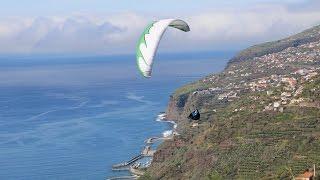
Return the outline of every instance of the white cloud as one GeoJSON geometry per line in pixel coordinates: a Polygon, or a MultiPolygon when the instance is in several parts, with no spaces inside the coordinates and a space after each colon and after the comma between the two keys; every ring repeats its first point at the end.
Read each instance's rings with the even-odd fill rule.
{"type": "Polygon", "coordinates": [[[102,23],[97,23],[84,17],[51,18],[51,17],[45,18],[42,17],[33,19],[31,24],[20,22],[26,22],[23,18],[17,21],[13,21],[14,25],[8,26],[7,23],[0,23],[0,51],[3,53],[19,52],[26,53],[40,52],[44,53],[49,52],[59,53],[70,52],[82,52],[86,53],[103,51],[101,49],[111,47],[113,43],[117,43],[116,37],[128,31],[125,27],[116,26],[106,21],[102,23]]]}
{"type": "MultiPolygon", "coordinates": [[[[243,48],[250,45],[266,41],[276,40],[291,35],[320,24],[320,11],[315,11],[309,10],[305,11],[301,10],[299,11],[293,10],[283,5],[264,4],[244,9],[229,8],[225,9],[215,9],[188,17],[186,16],[185,18],[191,27],[190,33],[186,34],[175,32],[175,42],[182,42],[183,47],[190,49],[195,48],[214,49],[243,48]]],[[[174,43],[167,41],[170,43],[165,43],[164,49],[172,44],[172,47],[181,47],[174,43]]]]}
{"type": "MultiPolygon", "coordinates": [[[[103,53],[107,54],[122,53],[133,53],[135,48],[136,41],[147,22],[152,20],[170,16],[168,15],[160,17],[127,12],[110,15],[75,14],[68,16],[60,17],[62,16],[31,18],[24,17],[4,18],[0,19],[0,53],[103,53]]],[[[300,31],[317,24],[320,23],[320,11],[316,10],[315,7],[309,8],[311,4],[300,5],[307,10],[299,9],[297,6],[291,7],[284,5],[269,4],[257,5],[246,8],[226,8],[214,9],[192,15],[188,14],[184,14],[181,18],[186,20],[190,24],[191,32],[187,33],[183,33],[173,30],[169,30],[164,37],[160,47],[164,51],[194,50],[239,48],[255,43],[283,37],[300,31]]],[[[310,3],[317,4],[316,0],[310,3]]]]}
{"type": "Polygon", "coordinates": [[[219,46],[224,43],[226,46],[234,44],[241,44],[256,43],[258,42],[281,38],[298,32],[317,24],[320,23],[320,12],[294,12],[282,6],[277,6],[268,5],[261,7],[257,7],[249,9],[243,10],[230,9],[226,10],[220,10],[204,13],[188,18],[192,28],[192,32],[188,35],[190,39],[210,44],[214,46],[219,46]]]}

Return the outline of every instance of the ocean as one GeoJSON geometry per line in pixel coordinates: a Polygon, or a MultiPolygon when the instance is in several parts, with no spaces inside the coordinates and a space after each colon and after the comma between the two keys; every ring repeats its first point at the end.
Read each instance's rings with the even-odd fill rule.
{"type": "Polygon", "coordinates": [[[128,160],[133,156],[139,154],[144,145],[144,140],[153,136],[160,136],[166,131],[171,129],[172,124],[155,121],[158,114],[166,109],[170,94],[177,88],[185,84],[196,80],[210,73],[221,71],[225,67],[228,60],[233,54],[232,52],[225,52],[213,53],[202,53],[166,55],[159,55],[156,60],[152,79],[146,79],[141,77],[136,68],[135,56],[131,55],[115,56],[52,56],[48,55],[26,56],[0,56],[0,179],[103,179],[114,176],[127,175],[127,172],[111,172],[111,165],[128,160]]]}

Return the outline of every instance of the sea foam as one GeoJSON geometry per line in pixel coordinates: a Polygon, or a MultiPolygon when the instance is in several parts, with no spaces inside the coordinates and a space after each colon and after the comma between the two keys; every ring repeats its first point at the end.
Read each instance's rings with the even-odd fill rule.
{"type": "Polygon", "coordinates": [[[173,129],[171,130],[167,130],[162,133],[163,137],[166,137],[164,138],[171,136],[176,128],[177,128],[177,123],[173,121],[167,120],[166,115],[166,113],[161,113],[157,116],[156,121],[161,122],[169,123],[171,124],[173,129]]]}
{"type": "Polygon", "coordinates": [[[173,131],[172,130],[169,130],[165,131],[162,133],[164,138],[171,136],[173,133],[173,131]]]}

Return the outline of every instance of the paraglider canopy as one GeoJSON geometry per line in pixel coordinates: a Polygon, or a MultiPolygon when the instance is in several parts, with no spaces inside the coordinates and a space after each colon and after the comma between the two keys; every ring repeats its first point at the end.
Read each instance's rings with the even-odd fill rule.
{"type": "Polygon", "coordinates": [[[151,23],[146,27],[139,40],[137,46],[136,54],[137,60],[137,64],[138,68],[143,76],[148,78],[151,77],[153,62],[155,54],[162,36],[167,28],[168,27],[172,27],[180,30],[186,32],[190,31],[190,29],[187,23],[181,20],[177,19],[165,19],[157,21],[151,23]]]}
{"type": "Polygon", "coordinates": [[[199,120],[200,118],[200,113],[198,109],[195,110],[191,113],[190,114],[188,117],[190,119],[195,120],[199,120]]]}

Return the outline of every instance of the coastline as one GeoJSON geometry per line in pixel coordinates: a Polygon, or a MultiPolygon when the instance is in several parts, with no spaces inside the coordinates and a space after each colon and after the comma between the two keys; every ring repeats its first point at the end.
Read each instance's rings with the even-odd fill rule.
{"type": "Polygon", "coordinates": [[[158,116],[156,120],[158,122],[162,122],[171,124],[172,128],[171,130],[167,130],[162,133],[162,134],[164,138],[172,135],[178,135],[177,131],[176,130],[178,126],[178,125],[175,121],[167,119],[167,114],[165,112],[161,112],[158,116]]]}
{"type": "MultiPolygon", "coordinates": [[[[170,98],[167,109],[167,118],[176,120],[179,125],[179,131],[181,135],[171,141],[166,141],[158,150],[154,157],[151,165],[143,177],[147,179],[262,179],[270,178],[275,179],[284,179],[296,177],[300,177],[305,173],[315,172],[319,164],[319,138],[315,138],[314,134],[319,134],[319,123],[316,123],[320,116],[319,96],[320,72],[319,61],[320,41],[295,46],[294,41],[310,37],[310,32],[320,32],[320,26],[288,38],[270,43],[254,46],[253,53],[257,51],[262,53],[269,52],[269,54],[253,58],[248,60],[230,64],[222,72],[209,75],[198,81],[179,88],[170,98]],[[187,114],[195,105],[202,115],[200,123],[193,123],[184,119],[187,114]],[[282,50],[282,41],[289,40],[293,43],[292,47],[282,50]]],[[[246,51],[251,52],[252,48],[246,51]]]]}
{"type": "Polygon", "coordinates": [[[157,115],[156,122],[166,123],[170,124],[171,129],[163,131],[160,137],[151,137],[147,138],[144,142],[145,144],[144,149],[140,152],[142,153],[125,162],[113,165],[112,167],[112,171],[128,171],[131,175],[123,176],[109,177],[108,180],[128,178],[134,179],[138,179],[140,176],[144,175],[145,170],[150,166],[153,159],[153,155],[157,150],[159,145],[163,143],[163,141],[171,139],[175,136],[179,135],[177,131],[176,130],[178,126],[178,125],[175,121],[167,119],[167,114],[164,112],[159,112],[161,113],[157,115]],[[154,144],[158,142],[160,142],[158,144],[154,144]],[[145,161],[142,160],[147,160],[145,161]]]}

